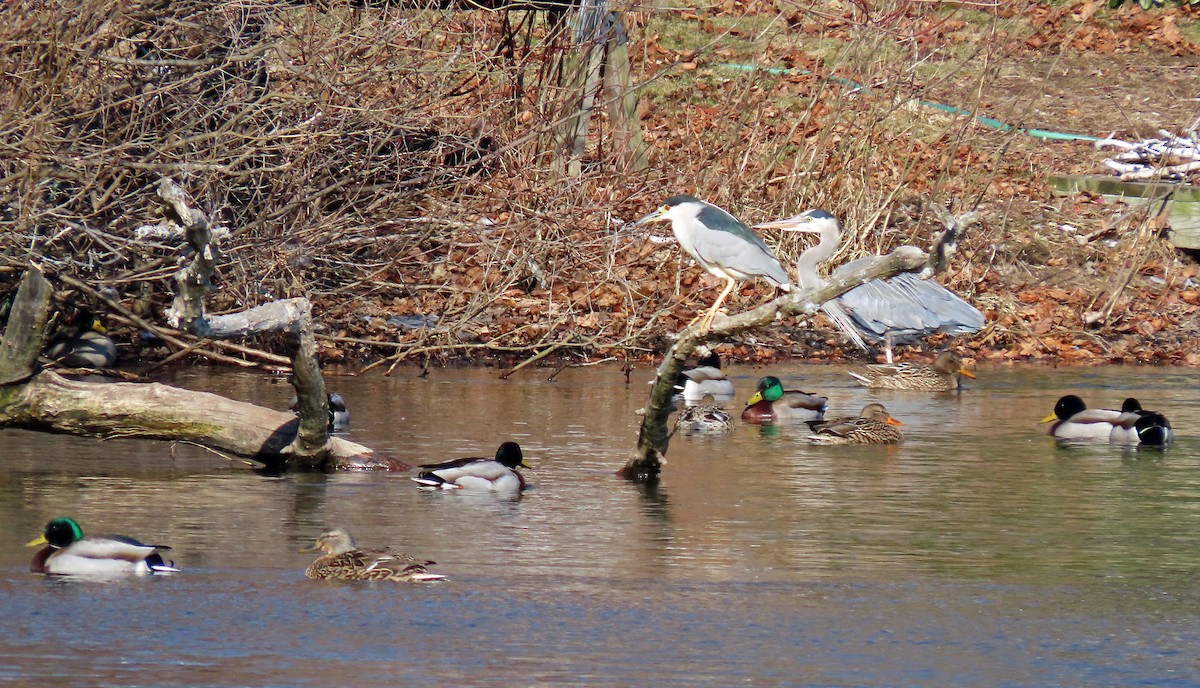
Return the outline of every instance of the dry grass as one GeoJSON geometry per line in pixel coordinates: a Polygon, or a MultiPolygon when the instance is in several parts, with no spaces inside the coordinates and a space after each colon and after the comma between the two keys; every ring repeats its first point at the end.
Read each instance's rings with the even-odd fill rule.
{"type": "MultiPolygon", "coordinates": [[[[566,178],[555,162],[554,129],[572,102],[558,85],[566,39],[538,13],[458,12],[245,2],[111,3],[82,2],[69,21],[43,3],[16,2],[0,30],[0,56],[8,98],[0,113],[0,279],[10,279],[30,258],[88,281],[117,300],[155,315],[165,304],[177,249],[136,238],[137,227],[158,222],[153,191],[161,176],[173,176],[216,221],[232,230],[214,310],[234,310],[282,296],[309,294],[330,331],[323,354],[331,362],[385,354],[441,360],[498,356],[512,361],[549,347],[585,358],[646,355],[713,298],[709,282],[679,260],[678,249],[624,225],[670,193],[691,192],[756,222],[819,206],[838,214],[853,237],[843,253],[884,252],[899,243],[926,244],[937,227],[928,204],[986,211],[979,234],[967,238],[949,284],[1005,313],[1018,310],[1002,286],[1014,270],[1044,281],[1042,266],[1027,267],[1024,246],[1063,240],[1055,226],[1062,204],[1044,204],[1046,164],[1062,151],[982,126],[972,118],[914,106],[914,98],[934,99],[1017,123],[1047,124],[1046,85],[1028,77],[1014,86],[1012,75],[1029,68],[1030,40],[1063,15],[1039,15],[1037,2],[1017,8],[905,2],[726,2],[703,9],[630,9],[626,17],[652,165],[645,175],[620,172],[602,107],[597,110],[582,175],[566,178]],[[423,316],[428,327],[405,330],[392,316],[423,316]],[[789,68],[787,74],[739,70],[729,64],[789,68]]],[[[1151,241],[1133,238],[1142,268],[1096,255],[1088,260],[1112,285],[1152,264],[1166,272],[1178,266],[1151,241]]],[[[767,286],[756,283],[735,294],[733,309],[765,298],[767,286]]],[[[797,237],[767,237],[789,259],[804,248],[797,237]]],[[[773,350],[743,350],[748,357],[788,348],[786,332],[773,350]]],[[[1052,75],[1061,56],[1046,54],[1043,74],[1052,75]]],[[[1092,233],[1105,218],[1096,215],[1081,230],[1092,233]]]]}

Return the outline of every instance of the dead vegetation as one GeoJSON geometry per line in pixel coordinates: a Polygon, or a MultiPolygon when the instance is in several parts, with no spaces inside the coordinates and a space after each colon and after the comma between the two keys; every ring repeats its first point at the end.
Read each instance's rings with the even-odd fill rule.
{"type": "MultiPolygon", "coordinates": [[[[540,355],[566,362],[650,358],[712,298],[718,285],[682,262],[677,247],[624,224],[670,194],[690,192],[755,222],[818,206],[837,214],[851,235],[845,258],[909,243],[925,247],[939,227],[929,205],[983,212],[982,229],[965,237],[944,282],[988,311],[990,327],[962,344],[977,358],[1200,363],[1184,344],[1196,337],[1196,269],[1161,240],[1152,218],[1088,198],[1051,199],[1044,180],[1048,173],[1092,171],[1099,158],[1086,143],[1050,143],[989,127],[972,116],[924,107],[918,100],[946,103],[1010,123],[1100,134],[1185,128],[1195,116],[1195,44],[1188,39],[1196,9],[1103,11],[1097,3],[999,3],[1002,7],[903,2],[723,2],[702,10],[625,6],[646,139],[653,149],[648,174],[622,172],[599,109],[580,176],[567,176],[555,163],[555,128],[570,108],[558,71],[570,37],[540,13],[242,2],[110,3],[90,0],[68,18],[39,2],[12,2],[0,35],[5,101],[0,118],[0,291],[8,291],[28,260],[39,261],[80,299],[115,314],[123,356],[159,360],[178,351],[277,364],[279,343],[266,338],[237,351],[185,337],[144,339],[132,322],[161,323],[178,248],[137,229],[159,224],[153,193],[163,176],[176,180],[217,225],[227,228],[214,310],[240,310],[278,298],[308,295],[324,328],[320,354],[327,364],[498,362],[509,365],[540,355]]],[[[738,360],[853,355],[819,319],[786,321],[755,343],[726,343],[725,355],[738,360]]],[[[731,312],[766,300],[767,285],[747,284],[733,295],[731,312]]],[[[766,237],[789,260],[804,248],[797,237],[766,237]]]]}

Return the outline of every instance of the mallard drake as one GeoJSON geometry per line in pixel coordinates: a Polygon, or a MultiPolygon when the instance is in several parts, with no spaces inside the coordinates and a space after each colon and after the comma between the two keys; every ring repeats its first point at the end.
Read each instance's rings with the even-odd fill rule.
{"type": "Polygon", "coordinates": [[[732,416],[723,408],[713,403],[702,403],[682,408],[677,414],[675,431],[686,435],[709,434],[724,434],[733,431],[732,416]]]}
{"type": "MultiPolygon", "coordinates": [[[[1067,421],[1060,420],[1051,429],[1051,434],[1062,439],[1105,439],[1114,444],[1140,444],[1164,446],[1173,440],[1173,431],[1167,418],[1159,412],[1145,410],[1136,398],[1125,398],[1120,411],[1105,409],[1077,409],[1083,404],[1082,400],[1072,394],[1059,400],[1059,404],[1063,405],[1063,413],[1071,414],[1067,421]]],[[[1046,417],[1043,422],[1058,419],[1059,405],[1056,405],[1056,413],[1046,417]]]]}
{"type": "Polygon", "coordinates": [[[59,331],[47,350],[46,355],[67,367],[86,368],[108,368],[113,366],[116,361],[117,355],[115,343],[107,335],[105,329],[93,313],[81,310],[76,315],[71,324],[59,331]]]}
{"type": "Polygon", "coordinates": [[[754,424],[769,424],[779,421],[810,421],[822,419],[827,405],[827,398],[796,390],[785,390],[780,380],[773,376],[765,376],[758,382],[756,391],[746,403],[746,407],[741,414],[742,421],[754,424]]]}
{"type": "Polygon", "coordinates": [[[1122,405],[1122,422],[1113,429],[1109,436],[1110,442],[1126,444],[1167,445],[1173,440],[1173,431],[1169,422],[1163,414],[1154,411],[1144,410],[1136,398],[1127,398],[1122,405]],[[1135,417],[1131,425],[1128,417],[1131,415],[1135,417]]]}
{"type": "Polygon", "coordinates": [[[444,575],[427,572],[426,567],[437,562],[410,557],[389,549],[365,549],[357,547],[346,529],[337,528],[320,535],[313,546],[305,551],[320,551],[325,553],[307,567],[305,573],[308,578],[327,580],[350,580],[420,582],[446,579],[444,575]]]}
{"type": "Polygon", "coordinates": [[[932,364],[906,363],[878,364],[868,365],[862,373],[849,372],[862,386],[870,388],[880,388],[901,390],[942,391],[961,389],[961,377],[975,378],[975,375],[963,368],[963,361],[955,352],[943,351],[936,358],[932,364]]]}
{"type": "Polygon", "coordinates": [[[494,458],[465,458],[434,464],[422,464],[418,476],[411,478],[423,487],[431,488],[518,493],[526,487],[525,480],[516,467],[529,467],[524,461],[520,446],[514,442],[504,442],[497,450],[494,458]]]}
{"type": "Polygon", "coordinates": [[[814,434],[807,438],[812,442],[826,444],[891,444],[900,443],[903,437],[898,427],[904,424],[893,418],[883,405],[878,403],[872,403],[865,406],[858,417],[844,417],[811,424],[814,434]]]}
{"type": "Polygon", "coordinates": [[[128,573],[144,574],[179,572],[172,562],[165,562],[159,552],[171,548],[163,545],[147,545],[125,535],[85,536],[76,521],[68,517],[59,517],[48,522],[41,536],[29,542],[26,546],[46,545],[35,554],[30,566],[31,572],[61,575],[86,575],[128,573]]]}
{"type": "MultiPolygon", "coordinates": [[[[333,432],[341,432],[349,429],[350,423],[350,415],[344,400],[338,393],[327,394],[328,429],[333,432]]],[[[299,409],[298,397],[294,395],[289,403],[289,410],[298,413],[299,409]]]]}
{"type": "Polygon", "coordinates": [[[715,399],[728,399],[734,395],[734,387],[722,371],[719,355],[715,352],[710,352],[698,360],[697,366],[681,372],[677,387],[682,387],[682,395],[685,402],[702,401],[704,397],[710,395],[715,399]]]}
{"type": "Polygon", "coordinates": [[[1089,409],[1078,395],[1070,394],[1061,397],[1057,402],[1052,413],[1041,419],[1040,423],[1051,423],[1048,434],[1059,439],[1072,440],[1090,439],[1101,440],[1109,440],[1115,430],[1124,422],[1136,422],[1136,417],[1132,416],[1122,419],[1123,412],[1111,409],[1089,409]]]}

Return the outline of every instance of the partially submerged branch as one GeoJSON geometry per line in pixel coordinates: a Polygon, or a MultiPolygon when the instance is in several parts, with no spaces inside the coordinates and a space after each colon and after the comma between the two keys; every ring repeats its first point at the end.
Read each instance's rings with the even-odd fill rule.
{"type": "Polygon", "coordinates": [[[322,441],[319,452],[298,455],[294,445],[303,441],[302,421],[289,414],[214,395],[157,384],[74,381],[38,367],[37,356],[43,347],[52,289],[39,268],[30,266],[14,299],[8,324],[0,344],[0,425],[81,435],[187,441],[257,460],[275,469],[293,465],[325,470],[348,469],[407,470],[407,465],[388,457],[380,456],[367,447],[335,436],[322,441]]]}
{"type": "Polygon", "coordinates": [[[686,329],[665,356],[657,371],[640,429],[637,447],[619,474],[629,479],[643,482],[655,479],[661,470],[662,458],[668,447],[668,419],[672,409],[671,399],[674,394],[674,384],[686,358],[708,337],[731,336],[766,325],[779,318],[790,315],[815,313],[821,305],[868,281],[890,277],[900,273],[916,271],[926,267],[929,258],[921,249],[910,246],[900,246],[891,253],[864,264],[858,268],[826,280],[821,285],[788,293],[752,310],[716,320],[707,336],[696,325],[686,329]]]}
{"type": "Polygon", "coordinates": [[[209,221],[204,213],[188,206],[183,190],[167,177],[160,182],[158,191],[166,217],[180,226],[193,255],[176,273],[176,295],[167,314],[170,324],[186,329],[199,336],[216,339],[239,338],[266,332],[284,332],[289,336],[292,346],[292,384],[296,392],[300,417],[299,429],[288,451],[307,464],[321,464],[328,453],[328,399],[317,361],[310,302],[302,298],[279,300],[239,312],[211,317],[204,312],[204,297],[213,289],[212,282],[219,253],[209,221]]]}

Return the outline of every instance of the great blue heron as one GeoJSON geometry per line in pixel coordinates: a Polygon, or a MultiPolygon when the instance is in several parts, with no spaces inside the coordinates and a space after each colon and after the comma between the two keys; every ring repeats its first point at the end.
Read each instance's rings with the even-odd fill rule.
{"type": "Polygon", "coordinates": [[[636,224],[669,220],[674,234],[684,251],[694,258],[701,267],[711,274],[725,279],[727,284],[714,303],[700,321],[700,333],[707,333],[718,309],[734,288],[737,282],[759,277],[786,291],[792,288],[787,273],[770,249],[750,228],[719,207],[686,195],[668,198],[658,209],[639,220],[636,224]]]}
{"type": "MultiPolygon", "coordinates": [[[[985,322],[983,313],[939,284],[911,273],[902,273],[887,279],[869,281],[824,304],[822,309],[842,332],[863,350],[868,350],[864,338],[884,342],[887,361],[892,363],[892,344],[914,339],[940,331],[953,335],[972,333],[981,329],[985,322]]],[[[837,220],[828,211],[810,210],[793,217],[761,224],[755,227],[815,233],[821,237],[819,243],[803,252],[797,261],[798,283],[803,288],[819,286],[822,282],[816,267],[836,254],[841,234],[837,220]]],[[[851,261],[837,268],[832,274],[843,275],[875,257],[867,257],[851,261]]]]}

